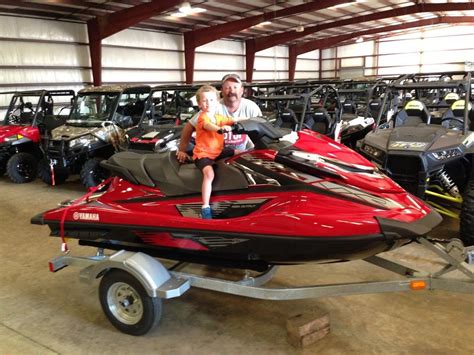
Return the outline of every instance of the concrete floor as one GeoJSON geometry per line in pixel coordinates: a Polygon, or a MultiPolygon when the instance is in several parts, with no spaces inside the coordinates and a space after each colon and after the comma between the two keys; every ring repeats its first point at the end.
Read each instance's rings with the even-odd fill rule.
{"type": "MultiPolygon", "coordinates": [[[[146,336],[134,337],[120,333],[108,321],[99,306],[97,284],[89,285],[80,282],[78,276],[79,269],[70,267],[54,274],[49,272],[47,264],[49,259],[60,254],[60,239],[48,237],[48,228],[29,224],[33,215],[55,206],[58,202],[83,195],[84,189],[75,181],[56,188],[49,187],[38,181],[23,185],[15,185],[5,177],[0,177],[0,259],[1,263],[0,284],[0,354],[97,354],[101,353],[128,354],[134,353],[185,354],[290,354],[294,353],[343,354],[352,353],[375,354],[474,354],[474,295],[432,291],[362,295],[293,301],[263,301],[192,288],[181,298],[164,301],[163,317],[159,326],[146,336]],[[285,320],[296,313],[306,312],[316,306],[330,313],[331,327],[330,334],[318,342],[302,350],[294,348],[287,342],[285,320]]],[[[392,279],[397,276],[361,261],[330,265],[282,266],[270,284],[277,286],[392,279]]],[[[436,265],[436,258],[416,245],[410,245],[393,252],[397,258],[415,265],[436,265]]],[[[92,255],[95,250],[70,242],[73,255],[92,255]]],[[[445,223],[436,230],[437,235],[456,236],[455,226],[445,223]]]]}

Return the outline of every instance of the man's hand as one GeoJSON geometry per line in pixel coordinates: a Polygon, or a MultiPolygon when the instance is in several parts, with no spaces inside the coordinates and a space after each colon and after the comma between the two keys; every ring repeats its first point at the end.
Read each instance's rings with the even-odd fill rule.
{"type": "Polygon", "coordinates": [[[191,159],[190,156],[183,151],[177,150],[176,153],[177,160],[181,163],[185,163],[187,161],[191,159]]]}

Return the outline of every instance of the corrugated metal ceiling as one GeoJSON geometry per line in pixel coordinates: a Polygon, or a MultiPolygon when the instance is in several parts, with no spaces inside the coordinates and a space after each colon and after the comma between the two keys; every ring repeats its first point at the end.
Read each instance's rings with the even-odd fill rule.
{"type": "MultiPolygon", "coordinates": [[[[182,33],[237,21],[244,21],[261,14],[271,19],[268,24],[261,23],[233,33],[224,38],[241,40],[258,39],[272,35],[293,33],[290,39],[285,40],[283,44],[293,44],[339,36],[357,32],[379,29],[382,34],[385,26],[401,25],[422,20],[452,17],[464,17],[468,23],[474,14],[474,4],[469,1],[444,1],[432,0],[418,1],[390,0],[374,1],[370,0],[336,1],[323,0],[311,1],[292,0],[288,1],[270,0],[214,0],[208,1],[192,0],[188,2],[192,11],[199,9],[206,10],[198,13],[189,13],[185,16],[176,17],[184,2],[177,2],[175,6],[138,23],[132,27],[167,32],[182,33]],[[319,4],[324,3],[324,8],[300,12],[301,5],[319,4]],[[415,12],[406,11],[415,7],[415,12]],[[294,32],[300,33],[295,39],[294,32]]],[[[167,3],[166,1],[140,0],[111,1],[99,0],[46,0],[12,1],[0,0],[0,14],[86,23],[98,16],[104,16],[126,9],[132,13],[134,7],[147,3],[167,3]]],[[[366,37],[370,38],[380,34],[371,32],[366,37]]]]}

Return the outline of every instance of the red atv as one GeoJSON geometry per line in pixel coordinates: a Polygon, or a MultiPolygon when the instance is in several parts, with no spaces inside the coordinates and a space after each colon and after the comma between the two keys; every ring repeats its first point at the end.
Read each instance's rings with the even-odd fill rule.
{"type": "MultiPolygon", "coordinates": [[[[0,175],[7,173],[10,179],[16,183],[25,183],[34,180],[37,175],[37,164],[44,155],[40,146],[41,137],[46,135],[54,128],[63,124],[68,115],[71,101],[75,96],[74,90],[37,90],[33,91],[14,92],[4,118],[0,123],[0,175]]],[[[12,94],[11,91],[3,94],[12,94]]]]}

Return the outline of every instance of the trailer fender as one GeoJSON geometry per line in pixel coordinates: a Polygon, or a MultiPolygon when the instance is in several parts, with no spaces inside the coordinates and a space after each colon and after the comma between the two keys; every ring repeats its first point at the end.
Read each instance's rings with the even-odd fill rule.
{"type": "Polygon", "coordinates": [[[178,279],[172,276],[164,266],[156,259],[146,254],[139,252],[132,252],[123,250],[116,253],[100,262],[93,264],[80,271],[80,279],[89,283],[102,276],[111,269],[121,269],[133,275],[143,286],[150,297],[171,298],[180,296],[189,289],[190,285],[188,281],[183,279],[178,279]]]}

